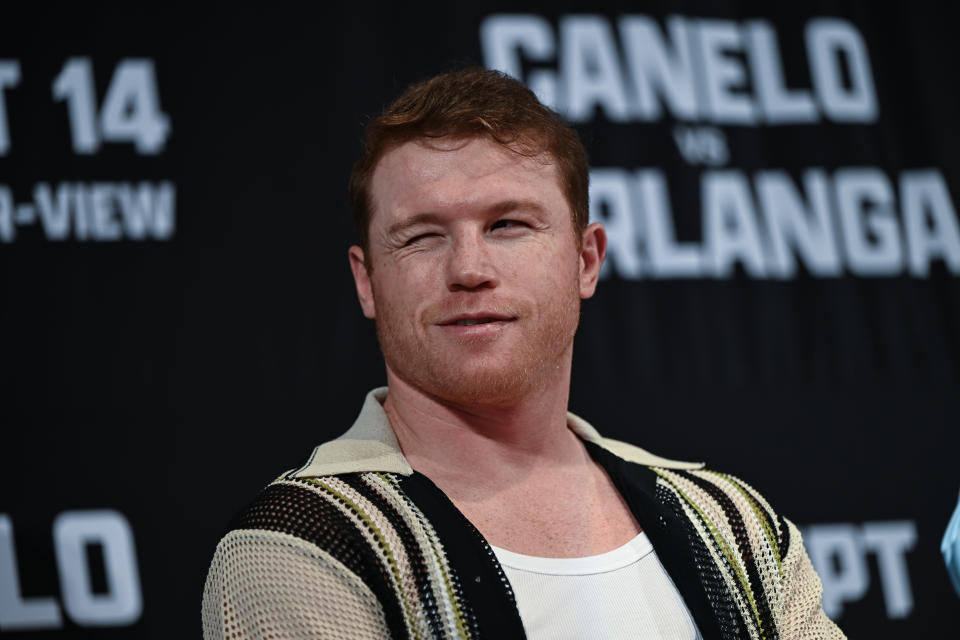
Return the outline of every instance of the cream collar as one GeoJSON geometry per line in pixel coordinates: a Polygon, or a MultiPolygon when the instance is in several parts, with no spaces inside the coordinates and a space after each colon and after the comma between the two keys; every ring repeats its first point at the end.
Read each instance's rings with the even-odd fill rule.
{"type": "MultiPolygon", "coordinates": [[[[403,454],[382,406],[388,391],[388,387],[380,387],[369,392],[358,417],[349,430],[336,439],[317,446],[306,464],[288,476],[298,478],[324,476],[345,473],[381,472],[411,475],[414,471],[403,454]]],[[[647,466],[654,466],[675,469],[700,469],[705,463],[675,461],[657,456],[631,444],[603,437],[586,421],[568,412],[567,419],[569,428],[583,440],[594,443],[625,460],[647,466]]]]}

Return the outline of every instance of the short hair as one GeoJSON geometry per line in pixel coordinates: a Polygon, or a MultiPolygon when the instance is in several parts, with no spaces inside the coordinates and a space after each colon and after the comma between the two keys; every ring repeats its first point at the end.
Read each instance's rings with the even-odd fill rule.
{"type": "Polygon", "coordinates": [[[571,209],[573,227],[579,244],[589,220],[589,167],[586,152],[575,131],[555,112],[541,103],[532,91],[519,81],[499,71],[469,68],[441,74],[412,85],[377,117],[367,123],[362,154],[354,166],[349,180],[349,195],[360,246],[366,252],[368,248],[370,223],[373,212],[371,185],[376,166],[387,152],[405,143],[423,138],[458,137],[487,137],[515,152],[532,158],[547,153],[556,163],[561,188],[571,209]]]}

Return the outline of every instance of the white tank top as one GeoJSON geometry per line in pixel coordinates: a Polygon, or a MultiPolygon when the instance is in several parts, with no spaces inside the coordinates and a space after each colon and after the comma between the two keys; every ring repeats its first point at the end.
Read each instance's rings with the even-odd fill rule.
{"type": "Polygon", "coordinates": [[[689,611],[672,580],[663,567],[646,535],[642,533],[621,547],[600,555],[575,558],[545,558],[524,555],[492,547],[512,586],[526,633],[531,640],[598,639],[611,640],[643,638],[653,640],[701,640],[700,635],[689,611]]]}

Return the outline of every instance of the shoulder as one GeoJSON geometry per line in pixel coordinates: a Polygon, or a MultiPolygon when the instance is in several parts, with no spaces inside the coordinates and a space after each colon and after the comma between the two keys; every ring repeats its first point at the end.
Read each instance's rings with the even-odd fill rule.
{"type": "Polygon", "coordinates": [[[748,483],[733,475],[710,469],[681,469],[651,466],[657,477],[657,487],[663,498],[674,503],[710,544],[718,546],[721,540],[730,543],[730,552],[741,551],[748,556],[747,550],[763,551],[775,564],[786,555],[790,542],[790,529],[783,518],[777,514],[764,497],[748,483]]]}
{"type": "Polygon", "coordinates": [[[383,473],[348,473],[336,475],[299,477],[289,472],[282,475],[267,486],[241,511],[231,524],[231,530],[256,530],[290,535],[317,546],[336,555],[349,566],[359,560],[357,547],[377,546],[376,533],[389,525],[385,504],[400,499],[399,481],[395,475],[383,473]]]}
{"type": "MultiPolygon", "coordinates": [[[[304,477],[288,472],[269,484],[233,521],[228,534],[256,531],[261,535],[294,538],[330,556],[347,570],[369,584],[383,583],[384,576],[392,576],[397,567],[418,566],[437,561],[434,557],[439,548],[434,525],[418,504],[419,492],[409,486],[415,484],[409,476],[380,472],[370,472],[304,477]]],[[[399,588],[391,583],[381,587],[399,588]]]]}
{"type": "Polygon", "coordinates": [[[784,637],[804,637],[843,638],[843,634],[825,615],[821,606],[821,585],[805,551],[799,531],[793,523],[776,513],[763,496],[750,485],[735,476],[708,469],[683,470],[650,467],[657,477],[657,496],[687,523],[688,538],[696,556],[703,559],[702,580],[713,585],[712,593],[726,593],[720,598],[739,611],[744,625],[753,630],[774,627],[784,637]]]}
{"type": "Polygon", "coordinates": [[[302,481],[290,481],[282,477],[266,487],[235,519],[229,531],[219,542],[207,575],[202,608],[205,638],[276,637],[382,638],[389,635],[392,610],[391,592],[375,579],[381,572],[376,556],[361,528],[330,500],[324,499],[318,487],[302,481]]]}
{"type": "Polygon", "coordinates": [[[656,491],[659,501],[685,523],[687,542],[697,562],[703,583],[727,608],[738,611],[740,623],[752,631],[781,626],[785,580],[784,562],[789,552],[794,530],[776,514],[764,498],[748,484],[731,475],[709,469],[683,470],[651,467],[656,476],[656,491]]]}
{"type": "Polygon", "coordinates": [[[359,474],[299,479],[286,473],[266,486],[234,519],[218,544],[208,572],[204,592],[203,614],[205,637],[268,637],[262,628],[263,617],[276,621],[286,631],[270,637],[341,637],[337,620],[356,619],[357,637],[380,638],[390,636],[397,619],[395,589],[383,578],[387,564],[378,541],[380,519],[362,496],[366,479],[359,474]],[[232,636],[236,628],[243,632],[232,636]]]}
{"type": "MultiPolygon", "coordinates": [[[[304,477],[288,472],[267,486],[235,520],[229,533],[220,542],[209,574],[206,592],[212,594],[211,616],[222,610],[216,599],[224,586],[236,591],[236,585],[255,584],[263,593],[262,601],[274,600],[287,588],[280,582],[265,582],[262,575],[282,566],[289,575],[304,577],[322,601],[328,589],[350,594],[353,602],[364,602],[370,613],[361,617],[365,624],[383,624],[389,631],[371,637],[456,637],[456,629],[474,619],[469,606],[461,600],[456,575],[433,525],[406,492],[409,477],[381,472],[366,472],[304,477]]],[[[311,632],[301,637],[316,637],[311,632]]]]}

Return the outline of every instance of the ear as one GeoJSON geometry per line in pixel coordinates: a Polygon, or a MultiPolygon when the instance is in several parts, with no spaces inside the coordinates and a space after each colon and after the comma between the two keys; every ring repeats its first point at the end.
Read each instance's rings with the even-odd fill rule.
{"type": "Polygon", "coordinates": [[[600,270],[605,256],[607,240],[605,230],[599,222],[594,222],[583,231],[582,248],[580,259],[580,295],[582,299],[590,298],[594,294],[599,277],[600,270]]]}
{"type": "Polygon", "coordinates": [[[359,302],[365,317],[372,319],[375,318],[375,307],[371,281],[366,264],[366,258],[362,249],[355,245],[350,247],[348,252],[349,260],[357,292],[359,302]]]}

